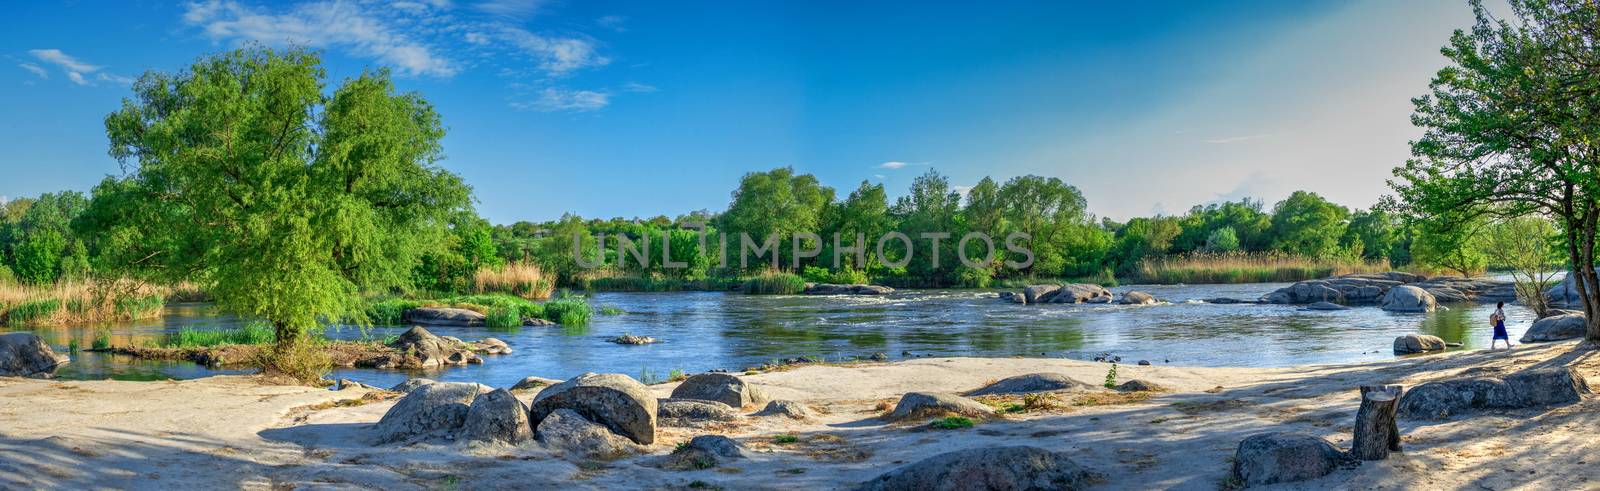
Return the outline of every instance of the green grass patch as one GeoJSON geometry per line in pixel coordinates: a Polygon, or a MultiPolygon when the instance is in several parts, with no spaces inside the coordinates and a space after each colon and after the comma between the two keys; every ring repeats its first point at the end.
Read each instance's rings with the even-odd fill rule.
{"type": "Polygon", "coordinates": [[[970,428],[975,424],[970,418],[956,416],[952,416],[933,421],[929,424],[933,428],[946,430],[970,428]]]}
{"type": "Polygon", "coordinates": [[[155,315],[160,312],[165,302],[160,295],[151,294],[151,295],[118,298],[115,302],[115,311],[120,318],[137,319],[155,315]]]}
{"type": "Polygon", "coordinates": [[[786,273],[765,273],[760,275],[748,278],[744,282],[742,289],[745,294],[799,294],[804,290],[806,281],[798,275],[786,273]]]}
{"type": "Polygon", "coordinates": [[[166,335],[158,347],[167,348],[194,348],[233,345],[272,344],[275,340],[275,333],[271,327],[263,323],[252,323],[240,328],[207,330],[184,328],[177,332],[166,335]]]}
{"type": "Polygon", "coordinates": [[[42,299],[22,302],[11,308],[6,314],[5,319],[8,324],[17,325],[22,325],[48,318],[61,308],[61,302],[57,299],[42,299]]]}
{"type": "Polygon", "coordinates": [[[792,434],[781,434],[773,437],[772,442],[775,444],[793,444],[799,442],[799,437],[792,434]]]}
{"type": "Polygon", "coordinates": [[[549,301],[543,304],[543,318],[567,326],[581,326],[589,324],[592,313],[590,307],[584,297],[570,296],[549,301]]]}

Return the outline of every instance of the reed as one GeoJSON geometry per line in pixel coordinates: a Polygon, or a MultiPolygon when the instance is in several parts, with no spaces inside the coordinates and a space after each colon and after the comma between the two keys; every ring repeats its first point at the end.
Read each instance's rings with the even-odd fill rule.
{"type": "Polygon", "coordinates": [[[196,348],[226,345],[250,345],[271,344],[275,341],[276,337],[272,328],[263,323],[251,323],[239,328],[229,329],[200,329],[184,328],[177,332],[169,334],[161,341],[160,348],[196,348]]]}
{"type": "Polygon", "coordinates": [[[1202,254],[1198,253],[1147,259],[1141,262],[1136,272],[1137,282],[1153,284],[1218,284],[1276,282],[1292,282],[1347,274],[1385,272],[1393,269],[1384,261],[1365,261],[1354,259],[1315,259],[1279,253],[1240,253],[1202,254]]]}
{"type": "Polygon", "coordinates": [[[742,291],[747,294],[800,294],[805,288],[805,280],[800,276],[787,273],[768,272],[748,278],[744,281],[742,291]]]}
{"type": "Polygon", "coordinates": [[[554,278],[547,277],[537,265],[525,262],[513,262],[497,268],[482,268],[476,271],[474,277],[474,285],[476,293],[501,293],[514,295],[527,299],[548,299],[554,289],[554,278]]]}
{"type": "Polygon", "coordinates": [[[0,323],[8,325],[56,325],[152,318],[161,316],[165,290],[129,280],[95,282],[67,281],[45,286],[36,286],[0,283],[0,323]]]}

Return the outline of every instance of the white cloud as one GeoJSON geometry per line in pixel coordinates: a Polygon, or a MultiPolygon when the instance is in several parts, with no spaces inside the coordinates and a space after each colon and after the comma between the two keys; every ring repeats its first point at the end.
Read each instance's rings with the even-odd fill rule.
{"type": "Polygon", "coordinates": [[[1201,142],[1215,144],[1227,144],[1265,138],[1272,136],[1271,134],[1254,134],[1249,135],[1210,139],[1203,139],[1201,142]]]}
{"type": "Polygon", "coordinates": [[[551,87],[541,90],[532,101],[512,102],[511,106],[518,109],[551,112],[564,111],[583,112],[597,110],[608,105],[610,101],[610,94],[603,92],[584,90],[575,90],[551,87]]]}
{"type": "Polygon", "coordinates": [[[18,66],[32,73],[42,79],[48,79],[48,73],[41,67],[35,64],[29,63],[20,63],[18,66]]]}
{"type": "Polygon", "coordinates": [[[528,17],[538,12],[544,4],[544,0],[489,0],[478,3],[473,7],[477,10],[491,14],[512,17],[528,17]]]}
{"type": "Polygon", "coordinates": [[[887,169],[900,169],[907,166],[908,164],[904,162],[894,161],[891,161],[882,163],[877,167],[887,169]]]}
{"type": "Polygon", "coordinates": [[[501,26],[499,33],[502,39],[537,61],[540,68],[553,75],[562,75],[579,69],[602,66],[609,63],[609,58],[599,55],[593,43],[582,39],[544,36],[511,26],[501,26]]]}
{"type": "Polygon", "coordinates": [[[97,80],[123,85],[130,85],[134,83],[135,79],[131,77],[122,76],[105,73],[102,73],[97,74],[97,80]]]}
{"type": "Polygon", "coordinates": [[[211,0],[207,2],[189,4],[183,18],[186,23],[200,28],[213,40],[247,41],[252,40],[274,45],[299,44],[317,48],[340,48],[358,56],[370,57],[394,66],[403,75],[451,76],[458,72],[455,64],[393,26],[393,21],[384,14],[366,11],[361,4],[339,1],[316,2],[301,4],[284,13],[276,14],[259,10],[230,1],[211,0]]]}
{"type": "Polygon", "coordinates": [[[652,93],[659,90],[655,87],[650,85],[634,82],[630,82],[623,85],[622,90],[627,92],[644,93],[652,93]]]}

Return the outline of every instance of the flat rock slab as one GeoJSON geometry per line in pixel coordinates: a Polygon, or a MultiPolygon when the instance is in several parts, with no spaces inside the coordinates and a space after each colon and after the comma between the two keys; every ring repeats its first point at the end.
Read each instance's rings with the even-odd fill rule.
{"type": "Polygon", "coordinates": [[[941,454],[889,471],[855,488],[860,491],[902,491],[1029,490],[1076,490],[1088,488],[1092,475],[1063,452],[1052,452],[1029,445],[967,449],[941,454]]]}
{"type": "Polygon", "coordinates": [[[1348,460],[1344,453],[1323,438],[1301,433],[1276,432],[1253,435],[1241,441],[1236,450],[1231,475],[1245,486],[1254,486],[1302,481],[1317,478],[1331,473],[1348,460]]]}
{"type": "Polygon", "coordinates": [[[1038,392],[1070,390],[1084,390],[1093,389],[1092,385],[1079,381],[1058,373],[1034,373],[1009,377],[971,392],[967,395],[974,396],[1005,394],[1016,394],[1038,392]]]}
{"type": "Polygon", "coordinates": [[[1580,313],[1554,315],[1536,320],[1519,341],[1525,343],[1558,341],[1585,337],[1587,331],[1587,320],[1585,315],[1580,313]]]}
{"type": "Polygon", "coordinates": [[[1584,378],[1570,367],[1525,370],[1502,377],[1472,377],[1423,383],[1406,391],[1399,404],[1398,414],[1406,418],[1432,420],[1443,420],[1455,415],[1490,409],[1518,409],[1575,403],[1591,392],[1584,378]]]}
{"type": "Polygon", "coordinates": [[[404,311],[402,318],[407,323],[434,326],[473,327],[485,325],[485,315],[468,309],[445,307],[422,307],[404,311]]]}
{"type": "Polygon", "coordinates": [[[885,418],[894,421],[900,421],[921,418],[954,415],[981,418],[986,418],[994,416],[994,410],[988,406],[978,402],[955,394],[927,392],[910,392],[901,397],[894,410],[885,418]]]}

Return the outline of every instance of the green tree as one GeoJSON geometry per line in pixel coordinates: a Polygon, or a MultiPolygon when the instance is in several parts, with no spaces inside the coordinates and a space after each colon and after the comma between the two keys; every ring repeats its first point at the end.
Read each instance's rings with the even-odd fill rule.
{"type": "Polygon", "coordinates": [[[1484,227],[1480,219],[1467,223],[1428,222],[1418,226],[1418,234],[1411,244],[1411,255],[1414,262],[1423,266],[1440,268],[1452,271],[1463,277],[1467,277],[1482,273],[1487,265],[1487,257],[1484,252],[1480,231],[1484,227]]]}
{"type": "Polygon", "coordinates": [[[858,188],[850,193],[845,200],[834,206],[822,235],[825,250],[819,257],[823,264],[833,267],[833,235],[838,233],[840,250],[859,246],[865,249],[862,255],[866,258],[866,262],[858,264],[856,254],[840,254],[840,267],[865,270],[880,262],[876,259],[875,241],[885,233],[894,229],[894,220],[890,215],[886,192],[882,184],[873,184],[863,180],[858,188]],[[862,241],[857,244],[858,233],[862,241]]]}
{"type": "Polygon", "coordinates": [[[1349,211],[1344,207],[1330,202],[1315,193],[1303,191],[1297,191],[1275,206],[1272,216],[1273,247],[1286,252],[1313,258],[1326,258],[1338,255],[1340,251],[1340,239],[1344,234],[1349,211]]]}
{"type": "Polygon", "coordinates": [[[1496,19],[1476,0],[1472,2],[1477,22],[1468,30],[1457,30],[1441,51],[1451,64],[1436,72],[1428,94],[1414,99],[1413,123],[1425,131],[1412,145],[1413,158],[1395,171],[1397,179],[1390,182],[1399,197],[1385,203],[1399,211],[1428,220],[1454,219],[1460,221],[1485,214],[1506,217],[1537,214],[1553,218],[1559,226],[1588,321],[1587,341],[1600,343],[1600,280],[1595,271],[1595,236],[1600,217],[1600,152],[1595,151],[1595,135],[1600,123],[1600,43],[1596,43],[1595,26],[1600,25],[1600,4],[1585,0],[1510,0],[1511,21],[1496,19]]]}
{"type": "MultiPolygon", "coordinates": [[[[961,265],[956,255],[956,242],[959,238],[960,195],[951,188],[948,178],[930,168],[926,173],[914,179],[908,194],[899,198],[895,204],[893,214],[899,218],[898,231],[912,239],[911,260],[905,270],[913,283],[934,286],[944,286],[954,280],[954,273],[961,265]],[[937,255],[934,250],[933,238],[924,238],[922,234],[949,234],[948,238],[938,239],[937,255]]],[[[885,251],[888,255],[904,253],[898,241],[890,240],[885,251]]]]}
{"type": "MultiPolygon", "coordinates": [[[[739,188],[733,192],[733,199],[728,210],[720,217],[719,228],[729,232],[728,245],[730,266],[738,266],[741,248],[740,233],[748,234],[752,242],[759,247],[770,235],[777,238],[777,251],[770,251],[779,255],[779,268],[789,268],[792,257],[790,239],[797,233],[818,233],[825,207],[834,200],[834,190],[820,185],[815,176],[808,174],[796,175],[790,166],[765,172],[747,173],[741,178],[739,188]]],[[[752,255],[749,260],[751,268],[763,262],[752,255]]],[[[807,241],[801,247],[809,250],[816,245],[807,241]]]]}
{"type": "Polygon", "coordinates": [[[1352,249],[1359,245],[1365,259],[1387,259],[1393,265],[1403,264],[1395,261],[1395,249],[1402,244],[1404,231],[1399,218],[1379,208],[1370,211],[1358,210],[1352,214],[1344,235],[1340,242],[1347,249],[1352,249]]]}
{"type": "Polygon", "coordinates": [[[87,208],[88,201],[81,192],[67,192],[43,194],[28,206],[16,223],[15,228],[11,233],[14,244],[11,252],[13,260],[12,268],[17,277],[25,283],[40,285],[52,283],[61,277],[64,270],[80,271],[84,259],[81,252],[74,257],[72,248],[76,242],[71,225],[73,220],[87,208]],[[70,264],[65,261],[70,257],[74,258],[70,264]]]}
{"type": "Polygon", "coordinates": [[[1239,251],[1240,243],[1236,233],[1232,227],[1225,227],[1214,230],[1210,233],[1203,248],[1204,252],[1221,253],[1239,251]]]}
{"type": "Polygon", "coordinates": [[[1550,315],[1550,306],[1544,291],[1553,283],[1554,272],[1560,265],[1562,255],[1558,247],[1559,233],[1551,221],[1540,216],[1530,215],[1497,220],[1486,227],[1484,250],[1496,265],[1510,268],[1518,298],[1541,318],[1550,315]]]}
{"type": "Polygon", "coordinates": [[[107,196],[133,192],[145,222],[103,225],[135,227],[154,249],[149,256],[163,267],[142,270],[171,280],[188,279],[207,285],[223,310],[271,322],[279,342],[268,368],[306,379],[321,376],[316,366],[299,366],[308,333],[325,321],[359,315],[357,291],[403,287],[423,255],[447,243],[449,219],[470,207],[470,189],[455,175],[435,165],[444,131],[437,113],[420,95],[397,93],[386,71],[366,72],[324,93],[324,71],[317,54],[301,50],[281,51],[252,47],[206,57],[179,73],[146,72],[133,87],[134,95],[105,119],[111,154],[129,173],[109,186],[107,196]]]}

